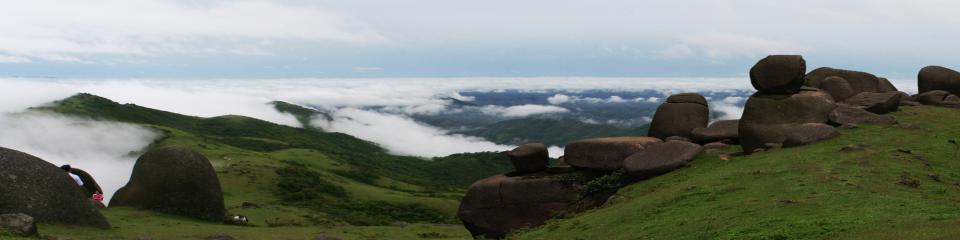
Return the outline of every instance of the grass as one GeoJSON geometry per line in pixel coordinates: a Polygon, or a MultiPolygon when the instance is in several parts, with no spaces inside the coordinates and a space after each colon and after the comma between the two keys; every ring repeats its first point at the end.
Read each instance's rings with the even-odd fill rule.
{"type": "Polygon", "coordinates": [[[894,114],[901,123],[915,124],[919,129],[870,125],[842,131],[841,137],[808,146],[780,149],[742,157],[734,157],[727,161],[720,160],[720,155],[737,152],[736,146],[700,155],[689,167],[620,189],[616,196],[606,206],[566,219],[556,219],[541,227],[517,233],[512,238],[521,239],[693,239],[950,239],[960,235],[960,229],[955,227],[960,221],[960,160],[956,156],[956,146],[947,141],[960,137],[960,110],[931,107],[906,107],[894,114]],[[841,152],[843,145],[861,143],[869,146],[863,151],[841,152]],[[910,148],[912,153],[898,152],[897,148],[910,148]]]}
{"type": "Polygon", "coordinates": [[[353,226],[337,226],[333,227],[315,226],[307,227],[291,226],[269,227],[263,225],[248,227],[215,224],[169,215],[126,208],[110,208],[102,211],[107,218],[111,220],[114,227],[107,230],[42,224],[38,227],[42,235],[47,236],[66,237],[72,239],[202,239],[209,236],[218,235],[228,235],[238,239],[311,239],[320,235],[345,239],[423,239],[420,234],[427,236],[435,236],[439,239],[469,239],[469,233],[462,229],[461,225],[429,224],[412,224],[404,226],[371,226],[367,227],[353,226]]]}

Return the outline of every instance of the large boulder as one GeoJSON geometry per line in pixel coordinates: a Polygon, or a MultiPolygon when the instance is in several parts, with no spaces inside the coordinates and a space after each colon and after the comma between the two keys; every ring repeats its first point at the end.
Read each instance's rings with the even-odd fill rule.
{"type": "Polygon", "coordinates": [[[812,71],[805,76],[806,81],[805,85],[810,87],[819,88],[823,88],[822,84],[827,77],[836,76],[845,79],[855,94],[863,92],[878,92],[880,89],[880,82],[879,78],[872,74],[864,72],[825,67],[821,67],[812,71]]]}
{"type": "Polygon", "coordinates": [[[899,91],[887,78],[883,78],[882,77],[878,78],[878,83],[877,92],[884,92],[899,91]]]}
{"type": "Polygon", "coordinates": [[[804,89],[800,92],[795,94],[772,94],[756,93],[747,100],[742,118],[739,123],[739,139],[744,152],[751,153],[757,149],[764,148],[768,143],[775,144],[783,144],[787,140],[788,134],[794,131],[796,127],[808,123],[825,123],[829,121],[829,113],[835,109],[836,105],[831,96],[824,92],[813,89],[804,89]]]}
{"type": "Polygon", "coordinates": [[[708,143],[720,141],[725,141],[738,142],[738,136],[739,119],[733,120],[722,120],[712,123],[706,128],[697,128],[692,131],[693,140],[698,143],[708,143]]]}
{"type": "Polygon", "coordinates": [[[538,143],[530,143],[519,146],[507,153],[517,173],[532,173],[542,171],[548,168],[549,164],[549,156],[547,148],[544,144],[538,143]]]}
{"type": "MultiPolygon", "coordinates": [[[[509,232],[519,229],[540,226],[546,221],[560,214],[580,211],[598,204],[603,201],[584,201],[582,197],[582,186],[576,181],[570,181],[569,174],[551,174],[532,176],[520,176],[498,175],[479,180],[470,186],[459,207],[458,216],[469,231],[475,236],[483,236],[489,238],[504,238],[509,232]]],[[[604,199],[610,194],[599,194],[586,197],[593,199],[604,199]]]]}
{"type": "Polygon", "coordinates": [[[564,161],[571,166],[596,170],[616,170],[622,168],[624,159],[652,144],[661,143],[660,139],[649,137],[609,137],[607,138],[598,138],[582,140],[567,144],[564,150],[564,161]]]}
{"type": "Polygon", "coordinates": [[[97,192],[103,193],[102,189],[93,177],[87,172],[81,169],[77,168],[71,168],[71,172],[79,176],[83,183],[83,187],[88,195],[86,196],[90,196],[97,192]]]}
{"type": "Polygon", "coordinates": [[[706,127],[709,120],[709,111],[706,100],[703,96],[695,93],[683,93],[670,96],[664,104],[660,105],[655,113],[650,126],[648,136],[664,139],[673,136],[692,138],[692,129],[706,127]]]}
{"type": "Polygon", "coordinates": [[[110,228],[109,224],[102,214],[89,201],[84,189],[80,187],[60,168],[36,157],[18,151],[0,147],[0,214],[11,213],[22,213],[31,216],[39,223],[54,223],[103,228],[110,228]]]}
{"type": "Polygon", "coordinates": [[[18,236],[27,237],[34,236],[38,235],[37,226],[35,220],[30,216],[25,214],[19,213],[12,214],[0,214],[0,233],[7,232],[13,233],[18,236]]]}
{"type": "Polygon", "coordinates": [[[668,141],[660,144],[655,144],[628,157],[624,162],[624,166],[625,172],[634,177],[640,179],[645,179],[669,172],[684,166],[704,150],[702,146],[693,143],[681,141],[668,141]]]}
{"type": "Polygon", "coordinates": [[[913,97],[920,103],[926,105],[938,105],[942,104],[947,97],[953,95],[948,92],[943,90],[934,90],[932,91],[922,92],[913,97]]]}
{"type": "Polygon", "coordinates": [[[847,81],[841,77],[835,76],[829,76],[821,81],[820,88],[829,94],[833,97],[835,101],[841,101],[845,100],[850,97],[855,95],[854,91],[847,81]]]}
{"type": "Polygon", "coordinates": [[[222,221],[225,215],[224,201],[220,183],[209,160],[198,152],[184,148],[172,147],[165,147],[149,151],[140,157],[134,166],[130,181],[116,192],[110,202],[110,206],[129,206],[212,221],[222,221]]]}
{"type": "Polygon", "coordinates": [[[883,114],[896,111],[898,110],[900,103],[901,96],[899,92],[885,92],[881,93],[869,92],[862,92],[843,101],[843,103],[859,107],[871,112],[879,114],[883,114]]]}
{"type": "Polygon", "coordinates": [[[830,122],[836,125],[853,124],[892,124],[896,123],[896,119],[892,116],[876,114],[863,109],[845,105],[840,105],[829,114],[830,122]]]}
{"type": "Polygon", "coordinates": [[[928,66],[923,68],[922,68],[918,74],[918,82],[919,92],[923,93],[936,90],[943,90],[955,95],[960,95],[960,73],[951,69],[939,66],[928,66]]]}
{"type": "Polygon", "coordinates": [[[805,61],[801,55],[770,55],[759,61],[750,69],[750,75],[751,83],[755,89],[761,92],[779,94],[791,94],[799,91],[804,82],[803,78],[806,71],[806,66],[805,61]]]}

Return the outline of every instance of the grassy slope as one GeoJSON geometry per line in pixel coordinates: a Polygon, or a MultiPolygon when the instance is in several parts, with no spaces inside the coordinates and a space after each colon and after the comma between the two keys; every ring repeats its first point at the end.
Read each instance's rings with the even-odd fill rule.
{"type": "Polygon", "coordinates": [[[588,124],[578,120],[570,119],[553,119],[531,118],[522,118],[502,121],[480,130],[466,132],[463,134],[481,137],[500,144],[512,144],[516,145],[531,142],[540,142],[548,145],[563,146],[572,141],[589,138],[616,136],[644,136],[647,134],[648,126],[630,129],[617,127],[608,125],[588,124]]]}
{"type": "Polygon", "coordinates": [[[322,132],[318,130],[293,128],[241,116],[226,116],[211,118],[201,118],[160,111],[129,104],[123,105],[93,95],[79,95],[39,109],[95,118],[135,123],[163,131],[166,137],[152,147],[175,145],[197,150],[210,159],[220,179],[224,192],[225,202],[229,212],[249,216],[256,228],[238,228],[212,223],[203,223],[185,219],[129,209],[108,209],[103,211],[116,228],[111,230],[82,229],[45,224],[43,234],[94,239],[150,237],[154,239],[176,239],[180,236],[197,236],[221,233],[259,239],[255,236],[273,236],[279,238],[302,239],[311,237],[317,232],[337,232],[349,239],[380,234],[401,234],[397,236],[414,236],[418,233],[436,232],[443,236],[458,238],[467,236],[466,232],[453,218],[464,188],[475,179],[507,171],[511,166],[501,153],[483,153],[458,155],[427,161],[417,158],[390,155],[380,147],[344,134],[322,132]],[[403,221],[403,219],[387,220],[374,209],[350,210],[347,217],[330,213],[343,213],[344,209],[332,203],[350,206],[373,202],[400,207],[419,206],[446,216],[445,224],[418,224],[410,231],[388,227],[351,227],[348,220],[370,216],[386,221],[403,221]],[[277,169],[300,165],[347,192],[347,198],[324,195],[318,200],[294,204],[279,197],[277,191],[278,178],[277,169]],[[243,201],[264,205],[263,208],[240,208],[243,201]],[[161,230],[168,226],[191,226],[161,230]]]}
{"type": "MultiPolygon", "coordinates": [[[[900,122],[917,124],[922,129],[908,129],[886,126],[862,126],[857,129],[843,130],[840,137],[808,146],[775,150],[744,157],[734,157],[727,161],[719,160],[724,151],[703,154],[694,161],[690,167],[620,189],[617,199],[606,206],[571,218],[554,220],[545,226],[518,234],[519,239],[679,239],[954,239],[960,235],[960,196],[960,159],[957,155],[957,148],[947,140],[960,138],[960,110],[931,107],[906,107],[895,114],[900,122]],[[869,146],[864,151],[838,152],[844,145],[863,142],[869,146]],[[896,150],[901,147],[911,148],[914,154],[901,153],[896,150]],[[918,181],[919,187],[907,186],[913,181],[918,181]],[[931,175],[939,175],[936,181],[931,175]]],[[[728,153],[737,151],[731,148],[723,150],[728,153]]]]}

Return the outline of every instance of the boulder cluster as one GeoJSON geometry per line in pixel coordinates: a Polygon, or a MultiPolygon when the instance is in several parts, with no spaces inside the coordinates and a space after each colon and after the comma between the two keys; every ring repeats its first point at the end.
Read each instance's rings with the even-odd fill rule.
{"type": "Polygon", "coordinates": [[[479,180],[470,187],[460,207],[458,215],[468,229],[476,236],[501,238],[513,230],[537,226],[560,214],[580,211],[603,203],[612,192],[595,193],[576,181],[569,181],[569,176],[584,172],[614,175],[621,172],[631,181],[648,179],[683,167],[706,149],[721,148],[731,145],[740,145],[745,155],[773,148],[800,146],[839,136],[838,128],[866,124],[896,124],[896,119],[886,113],[898,111],[900,106],[934,105],[960,108],[960,73],[946,68],[934,66],[922,68],[918,77],[920,93],[912,96],[897,89],[889,80],[865,72],[824,67],[807,72],[805,59],[799,55],[772,55],[758,61],[749,71],[751,84],[758,91],[747,99],[741,119],[711,121],[707,98],[696,93],[672,94],[656,111],[651,122],[648,136],[611,137],[580,140],[566,144],[562,157],[551,168],[546,146],[538,143],[525,144],[507,153],[515,167],[516,171],[479,180]]]}
{"type": "MultiPolygon", "coordinates": [[[[110,225],[98,209],[103,204],[90,199],[91,194],[102,190],[91,174],[76,168],[71,171],[80,177],[85,184],[81,188],[62,169],[34,156],[17,151],[0,147],[0,230],[11,229],[19,234],[36,235],[36,229],[29,229],[34,223],[52,223],[109,229],[110,225]]],[[[130,182],[114,194],[110,206],[130,206],[213,221],[221,221],[225,215],[223,196],[218,179],[210,162],[200,153],[187,149],[172,147],[166,147],[149,151],[140,157],[134,167],[130,182]]]]}

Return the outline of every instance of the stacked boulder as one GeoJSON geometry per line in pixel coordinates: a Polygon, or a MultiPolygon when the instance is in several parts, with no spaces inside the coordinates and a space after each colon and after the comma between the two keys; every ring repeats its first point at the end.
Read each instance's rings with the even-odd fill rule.
{"type": "Polygon", "coordinates": [[[684,166],[704,150],[700,145],[684,141],[664,141],[651,137],[610,137],[581,140],[567,144],[562,160],[566,163],[562,166],[546,167],[549,160],[546,147],[542,144],[524,144],[507,153],[514,165],[516,171],[482,179],[471,185],[458,210],[458,216],[469,231],[475,236],[502,238],[514,230],[542,225],[546,221],[560,214],[581,211],[597,206],[605,202],[616,189],[587,189],[585,183],[591,179],[619,171],[626,173],[634,179],[644,179],[656,176],[684,166]]]}
{"type": "Polygon", "coordinates": [[[937,66],[928,66],[921,69],[918,75],[918,80],[919,94],[912,97],[918,102],[925,105],[935,105],[951,107],[960,107],[960,78],[960,73],[948,68],[937,66]]]}
{"type": "Polygon", "coordinates": [[[201,154],[192,150],[174,147],[166,147],[148,151],[138,159],[134,166],[130,181],[116,192],[110,202],[110,206],[129,206],[212,221],[222,221],[225,215],[224,199],[219,181],[209,160],[201,154]]]}
{"type": "Polygon", "coordinates": [[[671,95],[667,98],[666,102],[658,107],[650,124],[648,136],[665,140],[670,137],[678,137],[688,139],[693,139],[694,137],[692,133],[694,129],[706,127],[709,120],[709,111],[706,99],[701,95],[694,93],[683,93],[671,95]]]}
{"type": "Polygon", "coordinates": [[[747,100],[743,115],[739,122],[738,131],[740,143],[745,153],[751,153],[761,149],[780,146],[787,147],[807,144],[836,136],[838,133],[834,127],[827,124],[829,120],[829,114],[838,107],[830,94],[815,88],[804,87],[805,60],[800,55],[771,55],[759,61],[750,71],[751,83],[758,91],[747,100]]]}
{"type": "Polygon", "coordinates": [[[19,213],[28,215],[40,223],[54,223],[102,228],[110,228],[109,224],[104,217],[90,201],[84,189],[79,187],[62,169],[34,156],[10,149],[0,147],[0,214],[19,213]]]}

